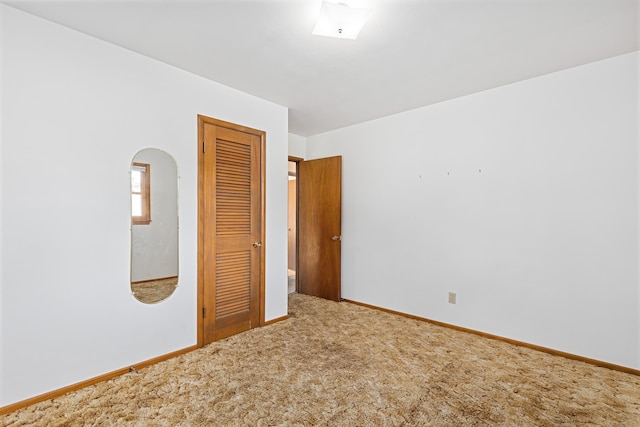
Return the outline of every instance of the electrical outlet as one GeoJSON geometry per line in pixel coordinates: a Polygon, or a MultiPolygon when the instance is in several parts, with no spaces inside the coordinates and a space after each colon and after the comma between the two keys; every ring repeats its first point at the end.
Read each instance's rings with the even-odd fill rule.
{"type": "Polygon", "coordinates": [[[456,304],[456,293],[452,292],[449,292],[448,298],[448,302],[452,304],[456,304]]]}

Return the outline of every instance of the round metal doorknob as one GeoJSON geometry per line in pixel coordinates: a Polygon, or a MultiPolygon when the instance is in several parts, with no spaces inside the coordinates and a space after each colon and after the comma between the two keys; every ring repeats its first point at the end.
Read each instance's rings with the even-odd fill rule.
{"type": "Polygon", "coordinates": [[[338,241],[341,240],[341,236],[336,235],[332,237],[333,242],[334,241],[338,241]]]}
{"type": "Polygon", "coordinates": [[[256,241],[254,242],[253,242],[252,246],[255,248],[261,247],[262,246],[262,242],[256,241]]]}

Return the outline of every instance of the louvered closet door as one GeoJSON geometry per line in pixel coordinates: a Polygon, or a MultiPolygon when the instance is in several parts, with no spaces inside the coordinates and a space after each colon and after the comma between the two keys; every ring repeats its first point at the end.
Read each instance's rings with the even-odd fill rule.
{"type": "Polygon", "coordinates": [[[205,151],[204,201],[205,208],[204,287],[204,336],[205,344],[259,326],[259,299],[261,235],[260,158],[260,136],[253,135],[205,123],[204,133],[205,151]]]}

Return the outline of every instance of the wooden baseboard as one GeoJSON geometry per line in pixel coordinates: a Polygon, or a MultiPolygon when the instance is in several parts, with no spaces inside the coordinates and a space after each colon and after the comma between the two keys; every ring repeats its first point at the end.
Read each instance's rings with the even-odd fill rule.
{"type": "Polygon", "coordinates": [[[635,369],[573,354],[516,340],[495,335],[430,319],[380,307],[352,300],[344,299],[342,301],[361,306],[417,320],[422,321],[460,331],[477,335],[483,337],[496,340],[523,347],[562,357],[587,363],[593,365],[610,369],[634,375],[640,376],[640,370],[635,369]]]}
{"type": "Polygon", "coordinates": [[[281,321],[287,320],[289,317],[290,316],[286,315],[284,316],[270,320],[265,322],[262,326],[268,326],[281,321]]]}
{"type": "Polygon", "coordinates": [[[6,414],[31,405],[44,401],[59,397],[70,392],[84,388],[116,377],[127,373],[141,369],[159,362],[173,358],[177,356],[194,350],[198,348],[197,346],[192,346],[179,350],[157,357],[123,368],[86,380],[24,400],[2,407],[0,407],[0,415],[6,414]]]}
{"type": "MultiPolygon", "coordinates": [[[[524,342],[450,324],[385,308],[347,299],[341,299],[345,302],[413,319],[488,338],[512,344],[555,355],[630,374],[640,376],[640,370],[610,363],[524,342]]],[[[129,372],[134,371],[197,349],[197,344],[177,351],[154,358],[83,381],[30,398],[0,408],[0,416],[37,403],[58,397],[73,391],[104,381],[111,379],[129,372]]],[[[287,315],[265,322],[263,326],[267,326],[282,321],[286,320],[290,317],[287,315]]]]}
{"type": "MultiPolygon", "coordinates": [[[[199,348],[197,344],[180,350],[137,363],[128,367],[123,368],[80,382],[58,389],[27,399],[2,407],[0,407],[0,415],[6,414],[31,405],[44,401],[59,397],[70,392],[84,388],[116,377],[134,371],[139,370],[162,361],[167,360],[199,348]]],[[[287,315],[264,322],[263,326],[268,326],[289,319],[287,315]]]]}
{"type": "Polygon", "coordinates": [[[152,279],[147,279],[139,281],[132,281],[131,284],[139,284],[153,282],[158,281],[162,281],[172,279],[178,280],[178,276],[170,276],[168,277],[164,277],[152,279]]]}

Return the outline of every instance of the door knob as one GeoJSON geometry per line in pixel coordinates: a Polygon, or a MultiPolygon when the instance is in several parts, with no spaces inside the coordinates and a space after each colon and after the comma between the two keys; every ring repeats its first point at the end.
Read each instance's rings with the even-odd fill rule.
{"type": "Polygon", "coordinates": [[[341,240],[341,236],[335,235],[332,238],[333,241],[339,241],[341,240]]]}
{"type": "Polygon", "coordinates": [[[252,246],[255,248],[261,247],[262,246],[262,242],[256,241],[254,242],[253,242],[252,246]]]}

